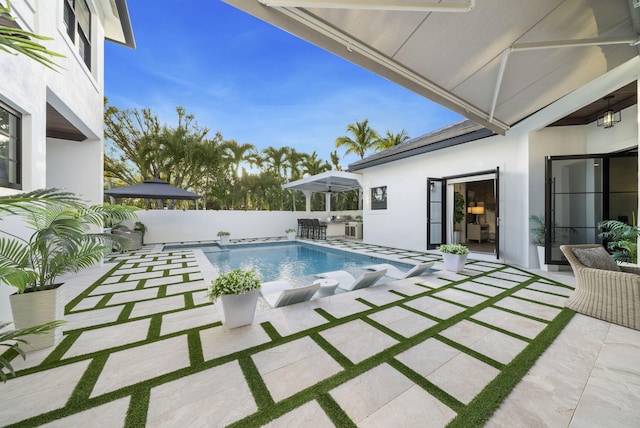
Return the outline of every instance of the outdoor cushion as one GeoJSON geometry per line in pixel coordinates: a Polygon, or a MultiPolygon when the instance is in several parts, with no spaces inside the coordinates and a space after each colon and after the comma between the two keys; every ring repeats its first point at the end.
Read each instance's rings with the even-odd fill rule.
{"type": "Polygon", "coordinates": [[[590,268],[620,272],[621,270],[618,265],[603,247],[596,247],[592,248],[572,248],[571,250],[579,261],[585,266],[590,268]]]}

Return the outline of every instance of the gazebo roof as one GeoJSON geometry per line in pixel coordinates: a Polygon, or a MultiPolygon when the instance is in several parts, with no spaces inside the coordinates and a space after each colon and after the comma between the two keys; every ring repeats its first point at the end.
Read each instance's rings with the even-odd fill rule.
{"type": "Polygon", "coordinates": [[[285,184],[282,187],[286,189],[295,190],[308,191],[318,193],[342,192],[362,188],[360,181],[362,177],[360,174],[331,170],[312,176],[307,177],[293,182],[285,184]]]}
{"type": "Polygon", "coordinates": [[[103,194],[117,198],[133,198],[156,199],[192,200],[200,199],[202,197],[199,195],[171,185],[167,182],[158,178],[146,180],[142,183],[128,186],[105,190],[103,194]]]}

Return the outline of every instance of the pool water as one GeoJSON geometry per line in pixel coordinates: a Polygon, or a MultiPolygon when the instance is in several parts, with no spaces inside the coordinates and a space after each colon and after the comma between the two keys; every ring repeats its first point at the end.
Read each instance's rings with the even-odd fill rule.
{"type": "Polygon", "coordinates": [[[315,279],[314,275],[319,273],[338,270],[345,270],[351,273],[356,277],[364,271],[363,267],[371,264],[390,263],[405,271],[410,269],[411,265],[392,262],[378,258],[305,244],[297,243],[287,244],[250,246],[227,249],[203,249],[206,256],[219,273],[225,273],[235,268],[250,269],[256,270],[263,281],[287,280],[294,285],[305,285],[310,283],[315,279]]]}

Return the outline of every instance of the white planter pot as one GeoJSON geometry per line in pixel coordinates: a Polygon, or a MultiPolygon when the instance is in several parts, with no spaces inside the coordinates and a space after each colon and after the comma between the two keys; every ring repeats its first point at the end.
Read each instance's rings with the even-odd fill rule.
{"type": "Polygon", "coordinates": [[[290,241],[292,241],[296,239],[296,232],[288,232],[287,235],[287,239],[290,241]]]}
{"type": "Polygon", "coordinates": [[[238,295],[224,295],[220,297],[225,321],[225,325],[229,328],[234,328],[252,324],[255,314],[257,303],[259,290],[255,290],[238,295]]]}
{"type": "Polygon", "coordinates": [[[445,269],[452,272],[459,272],[463,270],[467,259],[467,254],[463,255],[459,255],[447,253],[442,253],[445,269]]]}
{"type": "Polygon", "coordinates": [[[454,244],[460,244],[461,242],[461,231],[454,231],[453,234],[454,240],[454,244]]]}
{"type": "MultiPolygon", "coordinates": [[[[63,288],[60,286],[55,289],[18,294],[14,294],[10,296],[10,301],[14,322],[15,328],[20,329],[42,324],[56,320],[62,320],[64,316],[64,303],[63,288]]],[[[33,335],[29,335],[22,337],[30,344],[23,347],[27,352],[53,346],[60,342],[62,338],[62,327],[57,328],[44,334],[33,335]]]]}
{"type": "Polygon", "coordinates": [[[544,271],[558,271],[558,266],[554,265],[549,265],[545,264],[545,247],[543,246],[537,246],[538,257],[539,261],[540,269],[544,271]]]}
{"type": "Polygon", "coordinates": [[[223,235],[225,236],[220,236],[220,245],[221,245],[225,246],[229,244],[230,236],[228,235],[223,235]]]}

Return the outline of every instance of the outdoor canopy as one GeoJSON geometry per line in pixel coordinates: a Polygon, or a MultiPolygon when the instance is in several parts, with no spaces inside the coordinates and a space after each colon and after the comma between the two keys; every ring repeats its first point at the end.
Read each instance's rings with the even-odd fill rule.
{"type": "Polygon", "coordinates": [[[105,190],[103,194],[116,198],[133,198],[156,199],[192,200],[196,200],[202,197],[199,195],[171,185],[169,183],[158,178],[146,180],[142,183],[128,186],[105,190]]]}

